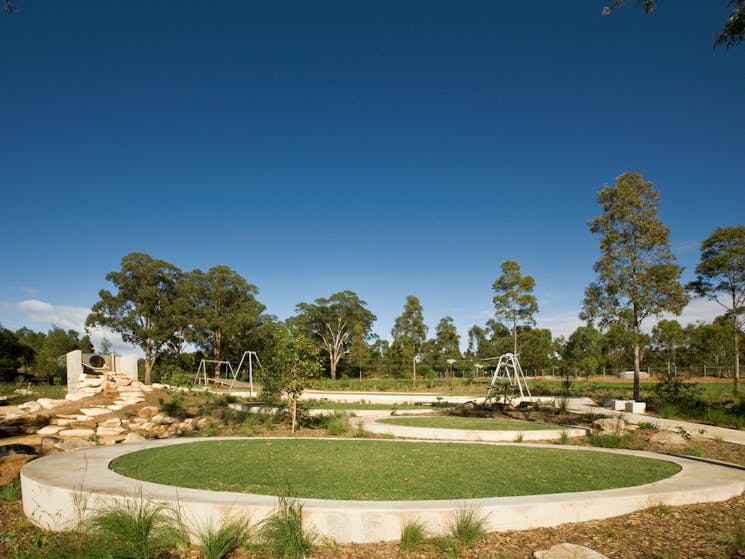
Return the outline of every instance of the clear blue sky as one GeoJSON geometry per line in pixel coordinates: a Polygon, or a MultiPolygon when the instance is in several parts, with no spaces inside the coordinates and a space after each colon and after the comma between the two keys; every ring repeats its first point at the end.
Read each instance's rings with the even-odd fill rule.
{"type": "MultiPolygon", "coordinates": [[[[663,2],[657,12],[646,17],[634,1],[607,18],[600,15],[604,1],[546,2],[326,2],[16,1],[20,14],[0,14],[0,167],[2,266],[0,273],[0,322],[11,328],[79,325],[123,255],[140,250],[187,269],[229,265],[258,287],[267,310],[284,320],[299,302],[353,289],[379,318],[374,329],[386,339],[408,293],[420,297],[430,332],[445,314],[453,317],[461,335],[491,315],[492,284],[504,259],[516,259],[537,280],[538,324],[565,335],[571,332],[599,249],[586,224],[598,211],[596,192],[626,170],[641,171],[662,193],[661,217],[671,228],[672,247],[690,280],[701,241],[718,226],[742,223],[745,194],[745,46],[713,50],[712,44],[728,13],[726,0],[663,2]]],[[[683,318],[711,318],[712,307],[698,302],[683,318]]]]}

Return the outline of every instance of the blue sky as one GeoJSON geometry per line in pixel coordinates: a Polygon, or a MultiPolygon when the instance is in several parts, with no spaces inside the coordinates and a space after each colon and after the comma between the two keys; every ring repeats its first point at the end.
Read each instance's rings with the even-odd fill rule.
{"type": "MultiPolygon", "coordinates": [[[[515,259],[536,279],[540,326],[567,335],[580,323],[576,316],[599,249],[586,223],[599,212],[595,194],[626,170],[640,171],[662,191],[661,218],[670,226],[672,247],[690,280],[699,255],[698,246],[717,226],[742,223],[745,197],[745,103],[745,46],[712,50],[713,38],[727,16],[727,1],[663,3],[656,13],[645,16],[633,1],[607,18],[600,15],[604,2],[191,2],[70,2],[17,0],[19,15],[0,14],[0,96],[0,166],[2,269],[0,276],[0,324],[13,328],[79,327],[110,272],[127,252],[143,251],[187,269],[229,265],[258,287],[267,311],[285,319],[297,303],[353,289],[378,317],[375,331],[386,338],[409,293],[420,297],[431,333],[441,316],[452,315],[462,335],[491,316],[492,284],[504,259],[515,259]]],[[[687,309],[682,321],[711,318],[717,312],[709,303],[697,301],[687,309]]]]}

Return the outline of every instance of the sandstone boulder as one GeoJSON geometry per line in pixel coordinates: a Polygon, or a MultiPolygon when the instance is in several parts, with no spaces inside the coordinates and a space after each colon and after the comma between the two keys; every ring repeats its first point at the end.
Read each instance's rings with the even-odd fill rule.
{"type": "Polygon", "coordinates": [[[659,431],[650,436],[649,442],[653,444],[658,444],[662,446],[686,446],[687,442],[683,435],[679,433],[671,431],[659,431]]]}
{"type": "Polygon", "coordinates": [[[53,436],[46,436],[41,438],[41,445],[42,453],[55,452],[63,452],[85,447],[89,447],[95,445],[92,442],[74,438],[65,439],[53,436]]]}
{"type": "Polygon", "coordinates": [[[638,428],[634,425],[627,424],[621,417],[604,417],[604,418],[598,419],[593,422],[593,426],[603,432],[620,435],[628,431],[638,428]]]}
{"type": "Polygon", "coordinates": [[[39,398],[37,401],[43,408],[48,409],[52,409],[58,407],[67,403],[67,400],[63,399],[39,398]]]}

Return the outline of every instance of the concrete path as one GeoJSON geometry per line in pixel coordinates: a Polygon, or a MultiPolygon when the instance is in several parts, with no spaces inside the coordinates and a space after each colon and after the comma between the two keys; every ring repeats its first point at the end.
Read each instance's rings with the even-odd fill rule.
{"type": "Polygon", "coordinates": [[[592,400],[588,398],[569,398],[567,407],[571,411],[577,413],[593,413],[597,415],[614,416],[622,417],[628,422],[633,424],[646,423],[651,423],[656,425],[658,429],[674,431],[684,430],[689,433],[740,445],[745,445],[745,431],[674,419],[665,419],[646,414],[636,414],[611,410],[598,405],[592,400]]]}

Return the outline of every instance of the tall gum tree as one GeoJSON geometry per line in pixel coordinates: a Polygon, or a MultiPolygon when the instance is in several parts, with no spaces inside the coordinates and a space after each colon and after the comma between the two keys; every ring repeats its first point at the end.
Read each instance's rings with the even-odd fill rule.
{"type": "Polygon", "coordinates": [[[495,293],[493,300],[496,318],[505,322],[511,326],[513,341],[513,353],[518,355],[518,324],[535,325],[534,315],[538,312],[538,303],[532,292],[535,287],[535,279],[531,276],[522,276],[519,262],[508,260],[501,263],[502,275],[495,280],[492,287],[495,293]]]}
{"type": "Polygon", "coordinates": [[[86,326],[101,326],[110,328],[121,335],[123,340],[140,348],[144,354],[145,365],[144,380],[146,384],[150,384],[152,367],[163,348],[174,335],[176,328],[169,314],[162,310],[169,305],[174,295],[175,285],[181,275],[180,270],[174,265],[144,253],[133,252],[123,257],[120,270],[108,273],[105,278],[117,288],[116,294],[104,289],[99,292],[99,301],[94,304],[86,320],[86,326]]]}
{"type": "Polygon", "coordinates": [[[701,245],[701,257],[696,269],[697,279],[688,286],[699,296],[707,297],[721,305],[726,311],[732,322],[735,366],[733,388],[734,393],[738,394],[740,377],[739,334],[745,312],[745,225],[718,227],[701,245]]]}
{"type": "Polygon", "coordinates": [[[342,358],[352,350],[352,341],[356,335],[359,341],[368,338],[376,316],[365,307],[366,302],[362,300],[352,291],[348,290],[332,294],[329,298],[317,298],[314,303],[301,303],[296,306],[297,318],[295,322],[298,327],[306,332],[319,346],[322,351],[328,355],[331,379],[336,379],[338,365],[342,358]]]}
{"type": "Polygon", "coordinates": [[[658,204],[662,198],[652,183],[645,180],[640,173],[627,172],[617,177],[615,185],[603,187],[596,199],[604,211],[590,222],[590,230],[600,238],[600,259],[592,266],[598,278],[586,288],[581,318],[590,322],[598,318],[602,328],[621,320],[628,320],[634,337],[634,400],[640,400],[639,374],[640,370],[640,336],[642,322],[648,317],[667,312],[679,315],[689,299],[679,280],[682,270],[671,251],[669,243],[669,228],[659,220],[658,204]]]}
{"type": "Polygon", "coordinates": [[[428,329],[424,322],[423,315],[423,308],[418,298],[413,295],[408,295],[406,301],[403,313],[395,319],[394,325],[391,332],[393,339],[393,348],[412,360],[412,381],[416,381],[416,362],[426,338],[428,329]]]}
{"type": "MultiPolygon", "coordinates": [[[[260,323],[264,306],[255,299],[259,289],[254,285],[250,284],[239,274],[227,266],[219,265],[211,268],[205,273],[197,268],[184,277],[185,287],[180,290],[180,295],[189,301],[194,312],[190,319],[181,322],[190,322],[190,338],[200,347],[211,352],[216,361],[227,360],[230,347],[237,356],[246,348],[238,348],[237,353],[234,347],[247,331],[257,327],[260,323]]],[[[214,372],[219,371],[217,364],[214,372]]]]}

